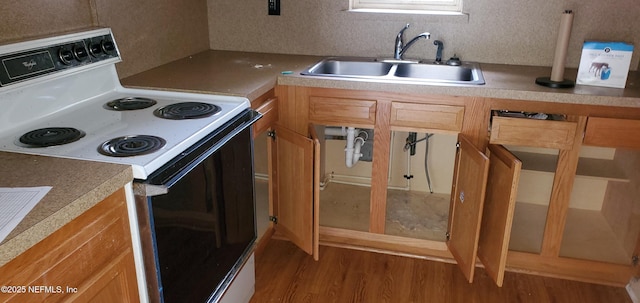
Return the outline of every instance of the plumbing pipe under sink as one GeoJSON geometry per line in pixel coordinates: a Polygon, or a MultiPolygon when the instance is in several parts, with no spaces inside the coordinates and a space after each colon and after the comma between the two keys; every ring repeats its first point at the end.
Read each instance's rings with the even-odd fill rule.
{"type": "Polygon", "coordinates": [[[345,162],[346,166],[350,168],[354,166],[363,155],[361,152],[361,147],[366,141],[368,135],[366,132],[356,129],[353,127],[347,127],[347,144],[345,150],[345,162]]]}
{"type": "Polygon", "coordinates": [[[345,136],[346,134],[347,141],[345,149],[345,165],[349,168],[353,167],[359,160],[363,155],[361,152],[361,148],[364,144],[368,138],[367,132],[353,127],[344,127],[340,128],[334,127],[328,127],[324,129],[326,135],[341,136],[345,136]]]}

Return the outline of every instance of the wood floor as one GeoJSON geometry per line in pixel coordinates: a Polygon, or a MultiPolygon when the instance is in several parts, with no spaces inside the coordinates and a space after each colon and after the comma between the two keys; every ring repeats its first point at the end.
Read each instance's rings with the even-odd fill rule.
{"type": "Polygon", "coordinates": [[[594,302],[631,302],[625,289],[522,274],[506,273],[504,287],[498,288],[482,269],[478,269],[473,283],[469,285],[455,265],[403,257],[324,246],[320,246],[320,260],[316,262],[309,256],[287,241],[271,239],[262,254],[256,258],[256,291],[250,303],[272,302],[319,303],[340,302],[388,302],[392,303],[413,302],[436,302],[440,303],[453,302],[485,302],[489,303],[502,302],[573,302],[587,303],[594,302]]]}

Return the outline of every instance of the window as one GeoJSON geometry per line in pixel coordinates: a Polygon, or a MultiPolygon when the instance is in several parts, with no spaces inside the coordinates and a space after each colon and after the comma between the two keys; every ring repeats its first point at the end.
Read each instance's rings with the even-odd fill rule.
{"type": "Polygon", "coordinates": [[[405,11],[414,12],[418,11],[435,13],[439,12],[446,13],[458,13],[462,12],[462,0],[350,0],[350,9],[353,10],[380,11],[405,11]]]}

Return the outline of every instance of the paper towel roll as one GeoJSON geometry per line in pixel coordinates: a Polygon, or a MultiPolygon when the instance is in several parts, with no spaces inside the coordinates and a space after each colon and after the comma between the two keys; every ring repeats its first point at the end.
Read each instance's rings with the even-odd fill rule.
{"type": "Polygon", "coordinates": [[[556,82],[560,82],[564,80],[564,74],[566,59],[566,57],[573,19],[573,14],[571,10],[565,10],[562,15],[560,24],[555,53],[550,80],[556,82]]]}

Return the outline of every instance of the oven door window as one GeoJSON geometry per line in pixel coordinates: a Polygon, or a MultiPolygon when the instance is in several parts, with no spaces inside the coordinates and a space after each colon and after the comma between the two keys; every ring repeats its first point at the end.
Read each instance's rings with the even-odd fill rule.
{"type": "Polygon", "coordinates": [[[241,132],[198,165],[179,181],[170,188],[168,194],[151,197],[158,262],[160,273],[161,292],[166,303],[179,302],[205,302],[220,288],[222,283],[255,239],[253,176],[251,132],[247,129],[241,132]]]}

